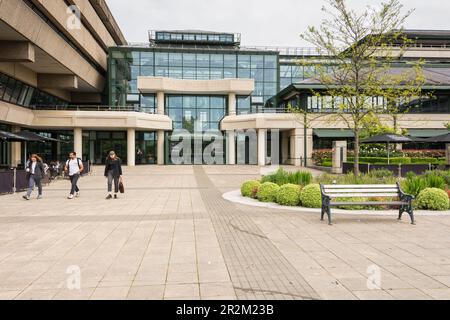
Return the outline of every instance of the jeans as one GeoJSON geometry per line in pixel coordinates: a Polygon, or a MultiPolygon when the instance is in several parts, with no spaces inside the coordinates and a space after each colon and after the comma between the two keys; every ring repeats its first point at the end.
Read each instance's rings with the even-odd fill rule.
{"type": "Polygon", "coordinates": [[[42,186],[41,179],[37,178],[33,175],[30,175],[29,180],[29,185],[27,193],[27,196],[30,197],[35,185],[38,187],[38,195],[41,196],[42,194],[42,186]]]}
{"type": "Polygon", "coordinates": [[[108,192],[111,193],[112,191],[112,184],[114,180],[115,193],[118,193],[119,191],[119,181],[120,177],[118,177],[114,176],[113,171],[109,171],[108,174],[108,192]]]}
{"type": "Polygon", "coordinates": [[[74,175],[69,177],[71,182],[71,190],[70,195],[74,195],[75,193],[80,191],[77,185],[78,181],[80,177],[79,173],[74,175]]]}

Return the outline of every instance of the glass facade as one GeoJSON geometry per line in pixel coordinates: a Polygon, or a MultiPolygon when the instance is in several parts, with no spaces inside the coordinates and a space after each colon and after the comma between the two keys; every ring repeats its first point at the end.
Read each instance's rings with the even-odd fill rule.
{"type": "Polygon", "coordinates": [[[136,165],[151,164],[157,164],[157,136],[155,132],[136,132],[136,165]]]}
{"type": "Polygon", "coordinates": [[[0,100],[13,104],[25,107],[42,106],[64,106],[68,105],[68,102],[54,96],[46,93],[34,87],[28,85],[5,74],[0,73],[0,100]]]}
{"type": "Polygon", "coordinates": [[[308,66],[303,66],[293,63],[280,63],[280,88],[281,90],[285,88],[294,83],[298,83],[302,81],[315,76],[316,74],[316,69],[314,65],[308,66]]]}
{"type": "Polygon", "coordinates": [[[123,131],[83,131],[83,160],[89,161],[93,164],[98,165],[104,164],[110,151],[115,151],[118,157],[122,159],[123,163],[127,163],[127,132],[123,131]]]}
{"type": "MultiPolygon", "coordinates": [[[[2,169],[2,166],[6,166],[5,167],[9,165],[11,160],[11,154],[10,143],[4,142],[0,140],[0,169],[2,169]]],[[[11,131],[11,126],[4,124],[0,123],[0,131],[12,132],[11,131]]]]}
{"type": "MultiPolygon", "coordinates": [[[[63,162],[68,159],[69,153],[74,150],[73,137],[73,131],[65,131],[29,130],[43,136],[56,139],[63,141],[64,142],[27,142],[27,154],[35,153],[43,158],[44,162],[48,163],[56,161],[61,161],[63,162]]],[[[22,143],[22,155],[25,151],[25,145],[26,144],[22,143]]]]}
{"type": "Polygon", "coordinates": [[[140,94],[137,88],[137,76],[146,76],[167,77],[179,79],[206,80],[233,78],[250,78],[255,79],[255,89],[253,96],[262,97],[265,102],[277,94],[279,88],[278,53],[253,53],[242,51],[235,51],[224,53],[201,51],[161,51],[145,49],[127,49],[115,48],[111,50],[109,63],[110,85],[110,104],[116,106],[135,106],[139,111],[152,113],[155,109],[155,96],[140,94]]]}

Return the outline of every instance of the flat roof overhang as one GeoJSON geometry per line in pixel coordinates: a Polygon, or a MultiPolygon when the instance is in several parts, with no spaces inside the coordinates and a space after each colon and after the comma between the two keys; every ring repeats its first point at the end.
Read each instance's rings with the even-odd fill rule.
{"type": "Polygon", "coordinates": [[[161,77],[138,77],[138,90],[143,94],[151,94],[161,92],[168,94],[208,94],[227,95],[231,93],[248,96],[255,90],[255,83],[254,79],[231,79],[209,80],[197,80],[177,79],[161,77]]]}

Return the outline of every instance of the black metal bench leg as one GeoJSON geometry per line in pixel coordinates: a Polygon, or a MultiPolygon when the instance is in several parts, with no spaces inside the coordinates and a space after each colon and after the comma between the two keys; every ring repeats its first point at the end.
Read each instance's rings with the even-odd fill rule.
{"type": "Polygon", "coordinates": [[[329,207],[328,206],[327,211],[328,219],[330,227],[332,225],[331,212],[331,208],[329,207]]]}
{"type": "Polygon", "coordinates": [[[405,207],[401,206],[399,211],[399,215],[398,220],[402,220],[402,216],[404,212],[404,208],[405,207]]]}
{"type": "Polygon", "coordinates": [[[411,219],[411,223],[412,225],[416,225],[414,216],[413,209],[410,209],[408,213],[409,213],[411,219]]]}

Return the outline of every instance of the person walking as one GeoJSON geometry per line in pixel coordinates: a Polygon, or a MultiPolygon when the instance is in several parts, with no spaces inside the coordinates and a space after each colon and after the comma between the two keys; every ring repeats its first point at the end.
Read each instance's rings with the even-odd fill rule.
{"type": "Polygon", "coordinates": [[[114,181],[114,199],[118,199],[119,187],[119,182],[123,181],[122,170],[122,164],[121,160],[114,151],[111,151],[106,161],[105,170],[104,176],[108,179],[108,195],[106,199],[109,200],[113,198],[112,189],[112,184],[114,181]]]}
{"type": "Polygon", "coordinates": [[[32,192],[35,186],[39,187],[38,188],[38,195],[37,199],[42,199],[42,181],[45,172],[43,163],[41,158],[37,154],[32,154],[27,164],[26,168],[28,184],[28,189],[27,194],[22,197],[26,200],[30,200],[32,192]]]}
{"type": "Polygon", "coordinates": [[[72,199],[75,197],[73,196],[79,197],[80,195],[80,190],[77,185],[79,179],[84,169],[84,167],[81,159],[77,157],[77,156],[76,152],[71,152],[65,166],[65,172],[68,173],[71,184],[71,190],[68,199],[72,199]]]}

